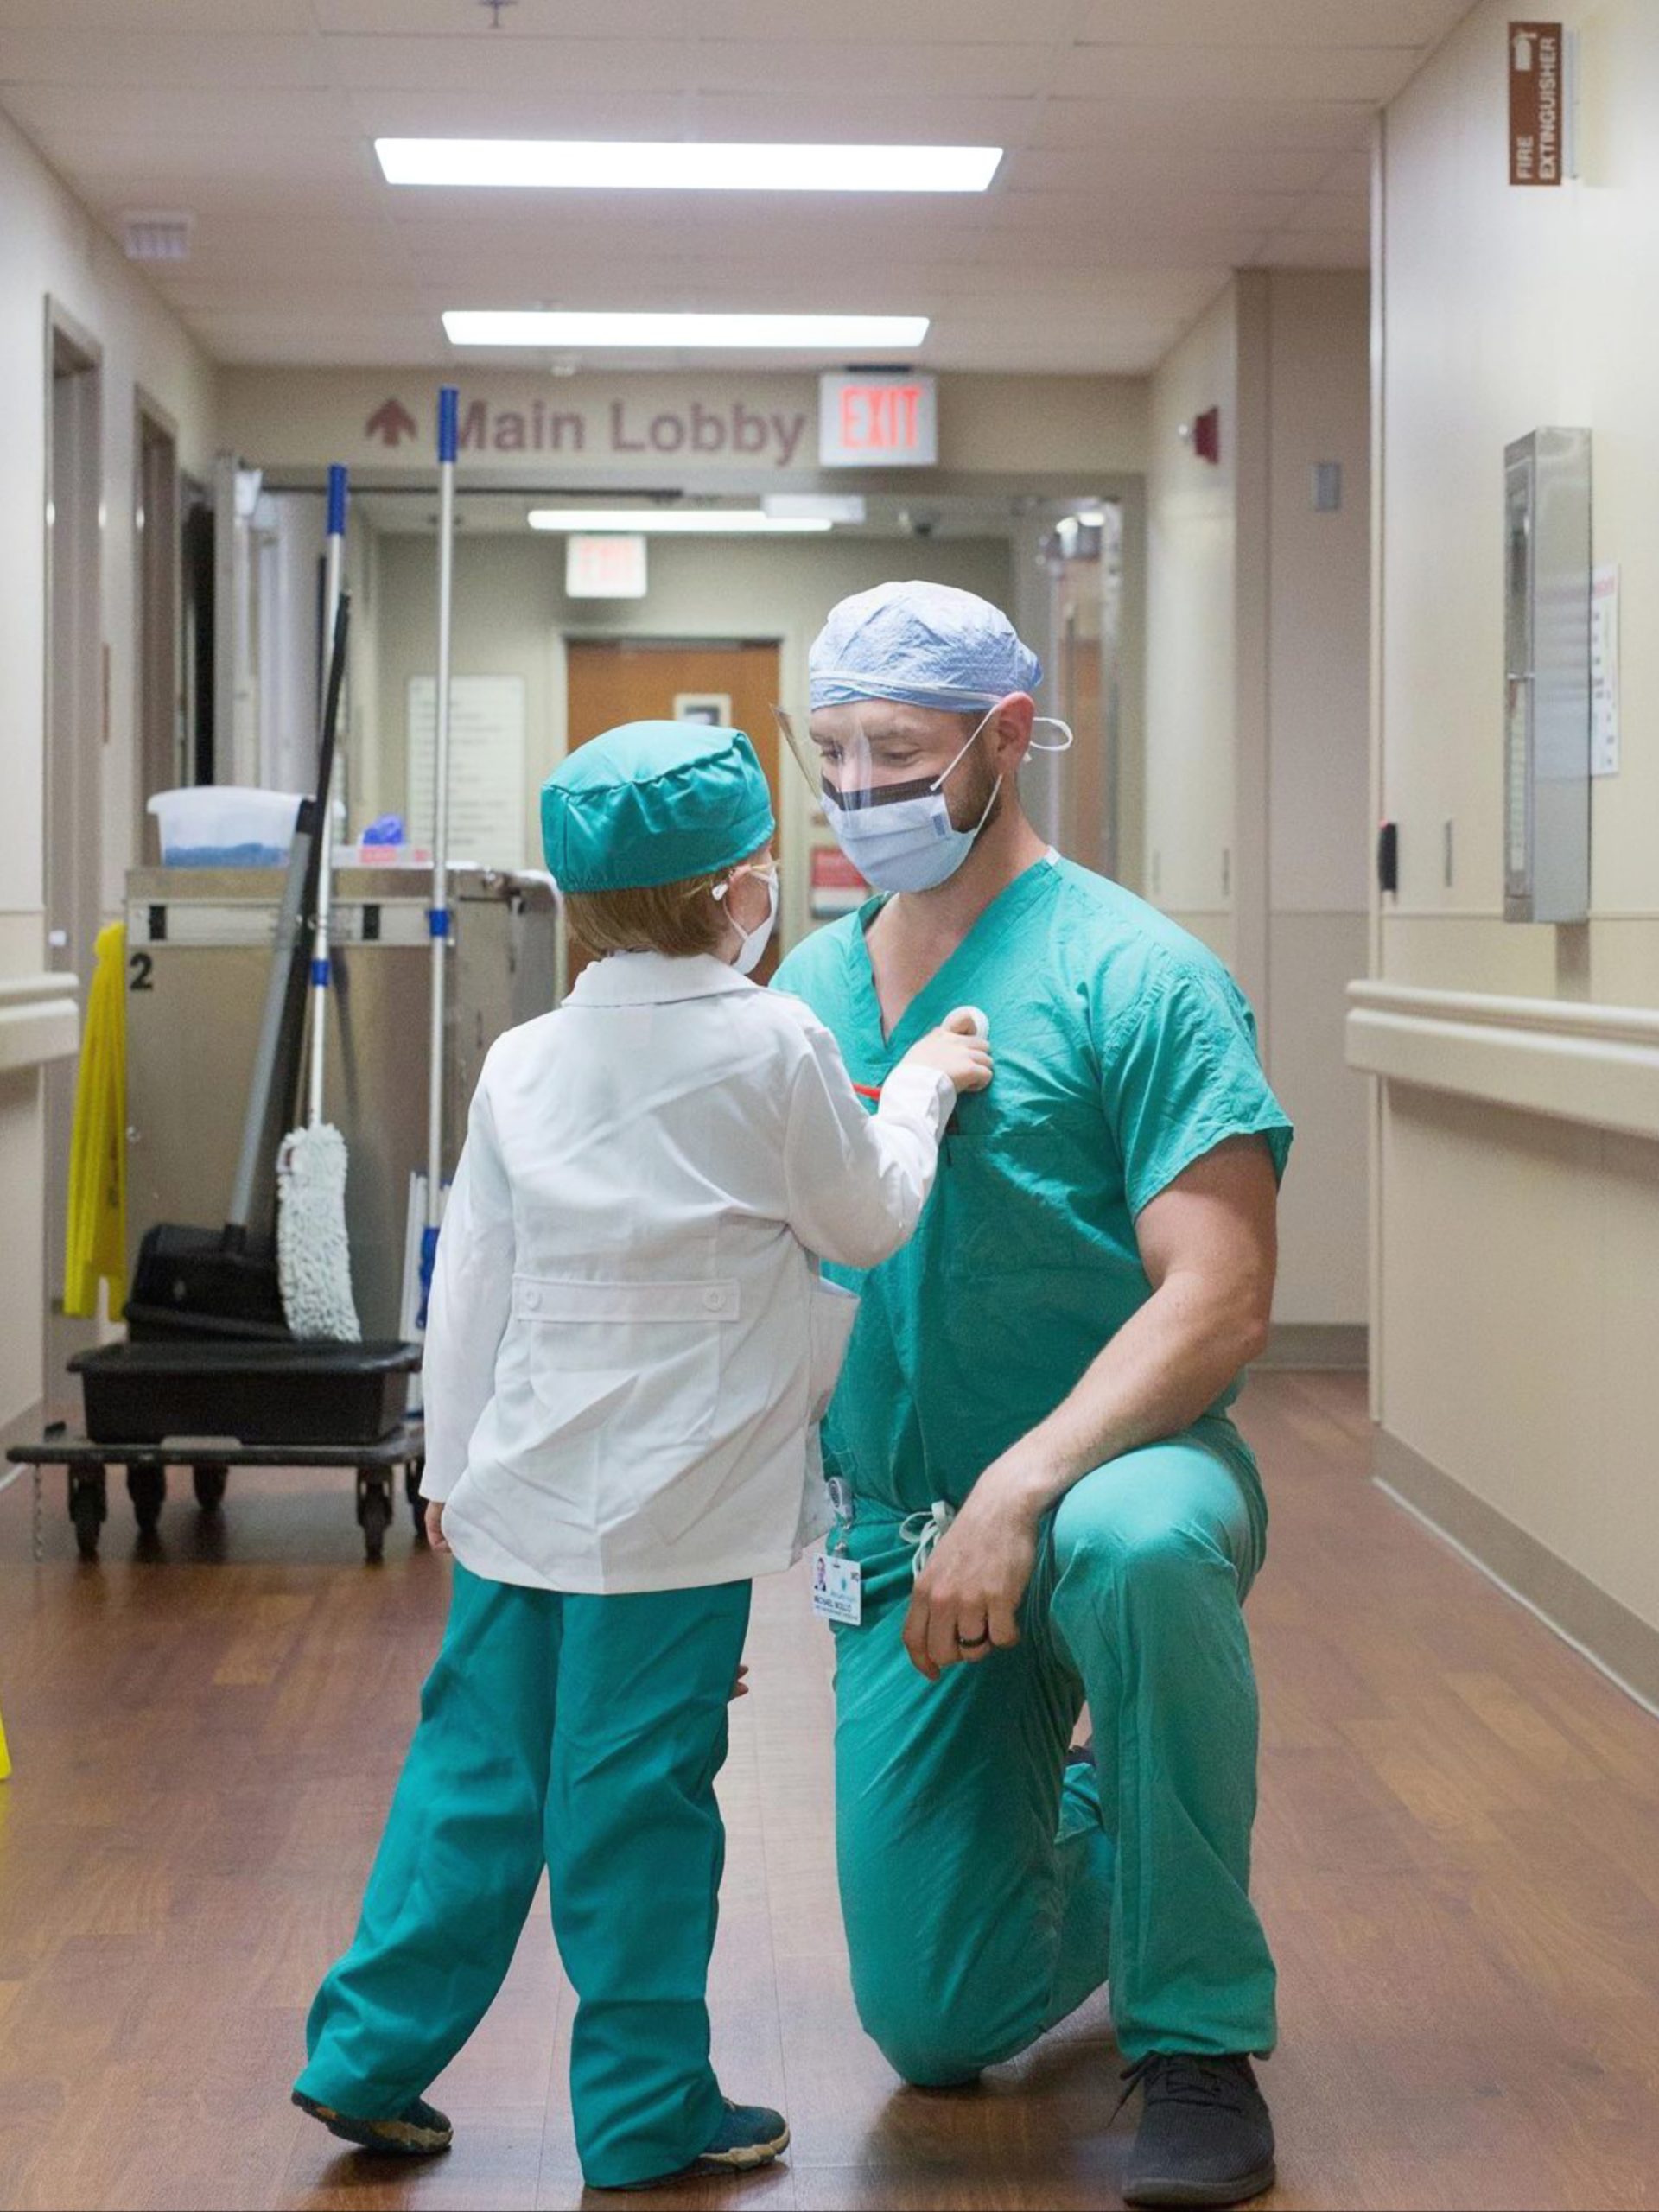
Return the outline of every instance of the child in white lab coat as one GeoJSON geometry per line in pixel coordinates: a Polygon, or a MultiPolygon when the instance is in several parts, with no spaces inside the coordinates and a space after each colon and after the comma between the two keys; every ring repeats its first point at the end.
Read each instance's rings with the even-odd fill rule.
{"type": "Polygon", "coordinates": [[[709,2063],[705,1988],[724,1845],[715,1792],[755,1574],[786,1569],[829,1523],[815,1429],[833,1385],[856,1302],[820,1280],[817,1257],[866,1268],[895,1251],[916,1226],[956,1095],[990,1081],[988,1050],[973,1036],[936,1030],[904,1058],[871,1112],[854,1091],[832,1037],[800,1003],[750,982],[776,917],[775,826],[764,775],[745,735],[696,725],[645,722],[613,731],[574,753],[543,792],[543,840],[575,940],[596,955],[557,1011],[503,1036],[486,1061],[439,1243],[425,1360],[428,1526],[455,1560],[450,1618],[351,1948],[327,1976],[312,2010],[296,2101],[349,2141],[418,2155],[447,2148],[451,2128],[423,2093],[471,2035],[504,1978],[544,1866],[561,1956],[577,1993],[570,2082],[578,2152],[588,2183],[609,2189],[767,2164],[788,2144],[782,2115],[723,2099],[709,2063]]]}

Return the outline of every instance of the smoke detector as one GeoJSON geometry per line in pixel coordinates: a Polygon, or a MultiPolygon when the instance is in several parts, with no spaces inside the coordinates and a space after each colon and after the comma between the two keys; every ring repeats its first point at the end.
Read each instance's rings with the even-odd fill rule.
{"type": "Polygon", "coordinates": [[[129,260],[152,263],[182,263],[190,258],[194,219],[189,213],[146,212],[127,213],[122,217],[124,254],[129,260]]]}

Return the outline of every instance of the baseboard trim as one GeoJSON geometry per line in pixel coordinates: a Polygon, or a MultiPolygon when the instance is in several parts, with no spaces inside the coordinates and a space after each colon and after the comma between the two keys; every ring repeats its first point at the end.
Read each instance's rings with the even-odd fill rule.
{"type": "Polygon", "coordinates": [[[1316,1370],[1366,1372],[1369,1365],[1369,1329],[1363,1325],[1281,1323],[1272,1325],[1266,1351],[1254,1365],[1265,1370],[1316,1370]]]}
{"type": "Polygon", "coordinates": [[[1646,1710],[1659,1717],[1659,1630],[1635,1614],[1512,1522],[1382,1427],[1375,1432],[1372,1476],[1377,1486],[1451,1546],[1646,1710]]]}

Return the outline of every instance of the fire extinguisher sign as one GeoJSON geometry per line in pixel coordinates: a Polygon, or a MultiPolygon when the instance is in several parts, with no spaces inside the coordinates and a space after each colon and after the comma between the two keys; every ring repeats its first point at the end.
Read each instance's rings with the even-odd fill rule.
{"type": "Polygon", "coordinates": [[[1564,149],[1567,108],[1563,27],[1560,22],[1516,22],[1509,23],[1510,183],[1514,187],[1560,187],[1567,172],[1564,149]]]}

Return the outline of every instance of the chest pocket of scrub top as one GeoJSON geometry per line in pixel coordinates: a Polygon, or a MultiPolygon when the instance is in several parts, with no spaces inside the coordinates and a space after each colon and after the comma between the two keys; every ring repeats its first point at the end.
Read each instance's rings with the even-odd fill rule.
{"type": "Polygon", "coordinates": [[[530,1389],[543,1425],[543,1440],[554,1448],[586,1440],[598,1451],[598,1477],[626,1486],[639,1471],[708,1440],[714,1428],[720,1393],[724,1338],[741,1311],[736,1282],[582,1281],[519,1276],[513,1281],[514,1326],[524,1343],[530,1389]]]}

